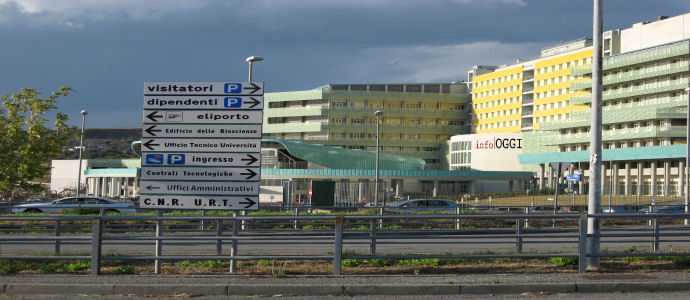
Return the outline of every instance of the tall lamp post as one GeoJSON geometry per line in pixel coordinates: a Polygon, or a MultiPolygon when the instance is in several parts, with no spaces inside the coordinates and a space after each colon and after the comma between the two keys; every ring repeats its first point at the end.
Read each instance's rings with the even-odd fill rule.
{"type": "MultiPolygon", "coordinates": [[[[686,121],[686,155],[685,168],[690,171],[690,165],[688,165],[690,162],[690,76],[688,79],[689,87],[685,89],[686,93],[688,97],[688,101],[686,121]]],[[[684,187],[684,213],[688,215],[690,207],[690,184],[688,184],[688,176],[690,176],[690,172],[684,175],[685,170],[679,170],[681,173],[680,177],[684,178],[684,182],[682,184],[684,187]]],[[[686,217],[683,224],[687,226],[689,222],[686,217]]]]}
{"type": "Polygon", "coordinates": [[[82,118],[81,119],[81,126],[80,139],[79,152],[78,156],[79,158],[78,175],[76,185],[76,198],[80,197],[81,184],[82,166],[82,158],[84,146],[83,147],[83,142],[85,127],[87,111],[82,109],[80,112],[82,118]]]}
{"type": "Polygon", "coordinates": [[[254,63],[263,61],[264,60],[262,57],[258,56],[251,56],[246,58],[246,62],[248,63],[248,81],[251,82],[252,82],[253,78],[253,67],[254,63]]]}
{"type": "MultiPolygon", "coordinates": [[[[602,107],[601,103],[602,97],[602,26],[603,21],[602,10],[602,0],[593,0],[593,52],[592,75],[592,102],[591,106],[592,116],[590,129],[591,133],[590,156],[590,175],[587,211],[589,215],[600,213],[601,201],[601,192],[602,176],[601,172],[602,160],[602,107]]],[[[587,270],[598,271],[600,266],[599,254],[600,246],[600,224],[598,218],[588,217],[587,222],[587,252],[590,256],[587,260],[587,270]]]]}
{"type": "MultiPolygon", "coordinates": [[[[380,151],[380,126],[381,118],[384,111],[378,110],[374,112],[376,120],[376,147],[375,170],[375,188],[374,203],[377,207],[379,204],[379,173],[380,151]]],[[[385,207],[385,198],[383,204],[385,207]]]]}

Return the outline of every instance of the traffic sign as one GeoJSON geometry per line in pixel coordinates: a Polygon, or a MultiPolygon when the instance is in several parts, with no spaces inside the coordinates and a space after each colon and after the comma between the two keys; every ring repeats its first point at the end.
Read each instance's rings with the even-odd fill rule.
{"type": "Polygon", "coordinates": [[[142,152],[149,152],[153,151],[158,152],[238,152],[260,153],[261,139],[172,139],[157,139],[142,139],[142,152]]]}
{"type": "Polygon", "coordinates": [[[145,208],[181,209],[209,209],[242,210],[257,210],[259,203],[258,196],[202,196],[180,195],[164,195],[149,194],[140,196],[140,207],[145,208]]]}
{"type": "Polygon", "coordinates": [[[259,158],[260,154],[244,153],[165,153],[145,152],[142,162],[144,166],[197,166],[220,167],[229,167],[233,166],[242,167],[252,167],[260,165],[259,158]]]}
{"type": "Polygon", "coordinates": [[[212,167],[208,168],[200,167],[177,167],[168,166],[164,167],[147,167],[141,170],[141,180],[189,180],[212,181],[260,181],[260,168],[252,167],[212,167]]]}
{"type": "Polygon", "coordinates": [[[263,116],[263,84],[252,82],[155,82],[144,84],[144,101],[142,138],[142,167],[140,181],[141,207],[154,208],[199,209],[258,209],[258,198],[260,187],[261,143],[263,116]]]}
{"type": "Polygon", "coordinates": [[[231,110],[233,111],[221,110],[148,110],[144,109],[144,124],[169,123],[212,124],[261,124],[263,121],[263,115],[262,111],[256,111],[252,110],[248,111],[231,110]]]}
{"type": "Polygon", "coordinates": [[[170,138],[257,138],[261,138],[262,134],[261,129],[261,125],[204,125],[179,124],[151,124],[143,126],[143,137],[170,138]]]}
{"type": "Polygon", "coordinates": [[[142,190],[151,193],[186,195],[256,195],[260,187],[260,182],[220,182],[198,181],[185,181],[181,182],[173,181],[150,181],[142,180],[140,184],[142,190]]]}
{"type": "Polygon", "coordinates": [[[144,96],[169,95],[182,95],[186,96],[203,95],[263,95],[263,83],[259,82],[152,82],[144,84],[144,96]]]}
{"type": "Polygon", "coordinates": [[[263,109],[263,96],[144,96],[144,109],[221,109],[225,110],[248,109],[252,109],[259,110],[263,109]]]}

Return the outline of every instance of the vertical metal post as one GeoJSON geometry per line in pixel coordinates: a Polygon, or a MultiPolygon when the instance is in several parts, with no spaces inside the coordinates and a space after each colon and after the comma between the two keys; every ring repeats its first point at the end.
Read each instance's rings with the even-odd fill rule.
{"type": "Polygon", "coordinates": [[[370,220],[369,228],[370,248],[370,255],[376,255],[377,242],[376,237],[376,228],[374,220],[370,220]]]}
{"type": "MultiPolygon", "coordinates": [[[[689,87],[685,89],[688,99],[686,121],[686,154],[685,167],[683,170],[679,170],[679,176],[685,180],[681,184],[681,186],[684,186],[684,213],[687,214],[690,212],[690,184],[688,184],[688,177],[690,177],[690,172],[687,172],[687,176],[680,175],[680,173],[685,174],[685,168],[690,169],[690,77],[688,77],[688,81],[689,87]]],[[[690,223],[686,217],[683,224],[687,226],[690,223]]],[[[689,69],[690,67],[690,56],[689,58],[689,69]]]]}
{"type": "Polygon", "coordinates": [[[609,170],[611,173],[609,182],[610,188],[609,186],[608,205],[609,213],[613,212],[612,211],[612,200],[614,189],[614,172],[617,172],[616,167],[614,167],[614,165],[613,161],[609,161],[609,170]]]}
{"type": "MultiPolygon", "coordinates": [[[[216,223],[216,235],[217,237],[221,237],[223,232],[223,223],[221,219],[218,219],[216,223]]],[[[219,238],[216,242],[216,255],[220,256],[221,254],[222,256],[222,246],[223,240],[219,238]]]]}
{"type": "Polygon", "coordinates": [[[99,275],[100,273],[101,254],[102,246],[102,221],[100,217],[94,219],[92,226],[91,257],[91,275],[99,275]]]}
{"type": "Polygon", "coordinates": [[[587,249],[586,245],[587,237],[588,223],[588,219],[586,213],[580,216],[578,220],[578,231],[579,235],[578,242],[578,272],[582,273],[586,272],[587,262],[587,249]]]}
{"type": "Polygon", "coordinates": [[[201,210],[201,217],[202,217],[200,221],[200,229],[202,232],[204,231],[206,227],[205,220],[204,218],[207,216],[207,211],[205,210],[201,210]]]}
{"type": "Polygon", "coordinates": [[[522,220],[520,219],[516,219],[516,246],[516,252],[518,253],[522,253],[523,247],[522,227],[522,220]]]}
{"type": "Polygon", "coordinates": [[[343,216],[337,216],[335,220],[334,248],[333,269],[333,275],[341,275],[342,254],[343,246],[343,234],[344,220],[343,216]]]}
{"type": "Polygon", "coordinates": [[[162,254],[162,240],[159,238],[163,236],[162,220],[161,222],[160,218],[162,215],[162,211],[158,210],[157,213],[155,232],[155,250],[154,257],[155,255],[154,266],[154,274],[161,274],[161,262],[159,258],[162,254]]]}
{"type": "Polygon", "coordinates": [[[653,220],[653,241],[652,248],[654,253],[656,253],[660,251],[660,230],[657,217],[656,219],[655,217],[653,220]]]}
{"type": "MultiPolygon", "coordinates": [[[[601,204],[601,171],[602,149],[602,107],[601,103],[602,99],[602,25],[603,21],[602,10],[602,0],[593,0],[593,52],[592,75],[592,102],[591,106],[592,116],[590,130],[591,134],[590,157],[590,171],[588,201],[588,215],[599,213],[601,204]]],[[[594,271],[599,270],[600,266],[599,252],[600,246],[600,226],[598,218],[594,217],[588,217],[588,223],[587,230],[588,238],[587,249],[590,256],[587,260],[587,269],[594,271]]]]}
{"type": "Polygon", "coordinates": [[[83,144],[83,140],[84,136],[86,119],[87,111],[82,109],[80,113],[82,117],[81,128],[80,139],[80,143],[78,155],[79,156],[78,161],[79,159],[78,168],[78,174],[76,186],[76,197],[80,197],[81,184],[82,166],[83,144]]]}
{"type": "Polygon", "coordinates": [[[298,230],[299,228],[299,223],[298,219],[299,215],[299,208],[295,206],[294,211],[293,228],[294,230],[298,230]]]}
{"type": "MultiPolygon", "coordinates": [[[[247,228],[246,222],[243,218],[241,221],[240,231],[245,231],[247,228]]],[[[245,210],[241,210],[240,213],[241,216],[243,217],[247,215],[247,211],[245,210]]]]}
{"type": "Polygon", "coordinates": [[[233,235],[231,250],[230,254],[232,258],[230,260],[229,273],[235,273],[236,269],[236,261],[234,258],[238,253],[238,241],[236,238],[238,234],[239,230],[240,223],[238,219],[237,218],[237,213],[233,212],[233,227],[232,237],[233,235]]]}
{"type": "Polygon", "coordinates": [[[380,118],[383,112],[378,109],[375,113],[376,129],[376,152],[375,161],[375,187],[374,204],[379,207],[379,171],[380,149],[380,118]]]}
{"type": "Polygon", "coordinates": [[[461,230],[461,221],[460,217],[459,217],[461,213],[461,209],[459,205],[457,208],[456,206],[456,216],[458,216],[455,221],[455,229],[457,230],[461,230]]]}
{"type": "MultiPolygon", "coordinates": [[[[524,228],[529,228],[529,219],[527,218],[525,218],[524,223],[524,228]]],[[[528,207],[526,207],[525,210],[525,215],[529,215],[530,208],[528,207]]]]}
{"type": "Polygon", "coordinates": [[[379,230],[383,230],[383,225],[384,221],[383,220],[384,212],[384,208],[382,207],[380,207],[378,212],[379,216],[378,222],[379,230]]]}
{"type": "Polygon", "coordinates": [[[61,254],[61,241],[59,240],[60,235],[61,237],[61,222],[60,220],[56,220],[55,228],[54,233],[55,237],[59,239],[55,239],[54,250],[54,255],[56,256],[60,256],[61,254]]]}

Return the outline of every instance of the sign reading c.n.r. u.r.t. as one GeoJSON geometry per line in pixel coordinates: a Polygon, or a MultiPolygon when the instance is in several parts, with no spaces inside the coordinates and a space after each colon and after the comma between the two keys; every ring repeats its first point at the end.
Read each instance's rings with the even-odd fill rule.
{"type": "Polygon", "coordinates": [[[167,95],[263,95],[263,84],[260,82],[200,82],[196,83],[192,82],[181,83],[177,82],[152,82],[144,84],[144,96],[167,95]]]}

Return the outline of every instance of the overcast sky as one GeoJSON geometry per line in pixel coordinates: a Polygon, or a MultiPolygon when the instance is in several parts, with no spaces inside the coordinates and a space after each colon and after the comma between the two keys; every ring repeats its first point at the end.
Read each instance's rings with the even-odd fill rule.
{"type": "MultiPolygon", "coordinates": [[[[47,94],[63,84],[74,87],[75,93],[62,101],[61,110],[71,115],[75,125],[81,108],[89,110],[89,127],[139,127],[141,120],[142,84],[146,81],[205,81],[242,80],[246,78],[246,56],[262,55],[267,59],[255,68],[255,79],[265,81],[268,92],[307,89],[328,83],[361,82],[438,82],[464,79],[467,68],[475,64],[501,64],[536,56],[542,46],[591,35],[591,0],[0,0],[0,94],[7,94],[23,87],[34,87],[47,94]]],[[[679,15],[690,11],[690,0],[605,0],[605,28],[625,27],[642,20],[651,20],[660,15],[679,15]]]]}

